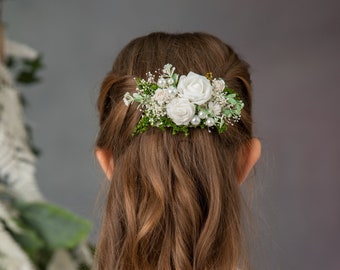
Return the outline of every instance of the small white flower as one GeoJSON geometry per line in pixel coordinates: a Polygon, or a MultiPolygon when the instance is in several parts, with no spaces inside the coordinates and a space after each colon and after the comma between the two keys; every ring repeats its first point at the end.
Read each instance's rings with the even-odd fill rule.
{"type": "Polygon", "coordinates": [[[210,81],[204,76],[197,74],[193,72],[188,72],[190,73],[186,76],[182,75],[179,80],[177,88],[182,95],[183,97],[188,98],[188,100],[196,104],[201,105],[207,102],[211,97],[212,91],[212,87],[210,81]]]}
{"type": "Polygon", "coordinates": [[[215,115],[219,115],[221,113],[221,109],[222,109],[220,104],[215,102],[210,101],[208,107],[209,105],[209,110],[215,115]]]}
{"type": "Polygon", "coordinates": [[[154,100],[158,102],[159,105],[162,105],[167,102],[170,98],[170,96],[167,89],[162,89],[158,88],[155,92],[154,96],[153,97],[154,100]]]}
{"type": "Polygon", "coordinates": [[[171,65],[172,64],[167,64],[165,65],[164,66],[162,71],[165,75],[166,73],[170,78],[173,74],[175,69],[176,68],[171,65]]]}
{"type": "Polygon", "coordinates": [[[147,77],[147,82],[150,83],[155,83],[155,77],[151,72],[147,72],[149,73],[146,73],[147,77]]]}
{"type": "Polygon", "coordinates": [[[156,118],[158,118],[165,115],[166,114],[165,107],[157,104],[156,102],[150,109],[151,109],[153,117],[154,116],[156,116],[156,118]]]}
{"type": "Polygon", "coordinates": [[[172,121],[177,125],[188,125],[192,119],[195,114],[195,108],[194,104],[189,101],[189,100],[185,98],[178,97],[173,99],[167,104],[166,108],[167,114],[172,121]]]}
{"type": "Polygon", "coordinates": [[[219,92],[224,90],[225,86],[226,86],[224,80],[220,79],[214,79],[212,82],[213,89],[215,92],[219,92]]]}
{"type": "Polygon", "coordinates": [[[129,92],[126,92],[124,95],[123,100],[125,105],[128,106],[134,101],[134,99],[129,92]]]}

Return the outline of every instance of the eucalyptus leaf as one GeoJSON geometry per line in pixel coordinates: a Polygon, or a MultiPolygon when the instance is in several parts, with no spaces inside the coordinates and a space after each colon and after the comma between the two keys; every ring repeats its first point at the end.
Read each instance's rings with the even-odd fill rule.
{"type": "Polygon", "coordinates": [[[177,74],[173,74],[172,79],[174,80],[174,84],[172,85],[177,85],[179,77],[179,75],[177,74]]]}
{"type": "Polygon", "coordinates": [[[141,95],[137,93],[133,93],[133,97],[135,101],[140,102],[142,102],[143,101],[143,97],[141,95]]]}
{"type": "Polygon", "coordinates": [[[231,98],[229,99],[229,103],[233,105],[237,104],[237,101],[235,99],[231,98]]]}
{"type": "Polygon", "coordinates": [[[49,203],[35,202],[36,203],[20,204],[20,214],[23,222],[35,230],[40,237],[44,240],[50,249],[65,248],[73,248],[85,239],[91,228],[90,222],[66,210],[49,203]]]}

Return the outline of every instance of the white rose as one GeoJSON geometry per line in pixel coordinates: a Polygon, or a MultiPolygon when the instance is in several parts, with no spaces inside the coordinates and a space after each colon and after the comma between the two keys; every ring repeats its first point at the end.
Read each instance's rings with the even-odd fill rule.
{"type": "Polygon", "coordinates": [[[195,114],[195,108],[194,104],[189,101],[189,100],[185,98],[178,97],[173,99],[166,105],[167,114],[172,121],[177,125],[188,125],[189,123],[192,119],[195,114]]]}
{"type": "Polygon", "coordinates": [[[212,92],[212,87],[210,81],[204,76],[197,74],[193,72],[188,72],[190,73],[186,76],[182,75],[179,80],[177,88],[182,95],[183,97],[187,98],[192,102],[196,104],[201,105],[208,101],[210,99],[212,92]]]}
{"type": "Polygon", "coordinates": [[[220,104],[219,103],[209,102],[209,109],[213,114],[218,115],[221,113],[221,109],[222,109],[220,104]]]}
{"type": "Polygon", "coordinates": [[[155,92],[154,97],[153,95],[154,100],[156,100],[157,101],[159,105],[163,105],[164,103],[170,99],[170,96],[167,90],[158,88],[155,92]]]}
{"type": "Polygon", "coordinates": [[[218,92],[223,91],[225,87],[225,84],[224,80],[220,79],[215,79],[212,81],[212,85],[215,91],[218,92]]]}

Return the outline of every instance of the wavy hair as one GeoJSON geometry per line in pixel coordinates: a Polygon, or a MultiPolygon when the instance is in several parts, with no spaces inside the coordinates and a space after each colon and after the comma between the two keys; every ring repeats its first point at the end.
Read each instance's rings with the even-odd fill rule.
{"type": "Polygon", "coordinates": [[[251,101],[251,86],[248,64],[239,58],[232,48],[214,36],[203,33],[186,33],[180,34],[153,33],[133,40],[117,56],[112,68],[103,81],[98,100],[100,127],[96,147],[113,153],[114,169],[107,196],[106,207],[96,251],[97,264],[100,270],[175,270],[199,270],[236,269],[245,259],[241,226],[241,199],[237,178],[242,147],[248,146],[252,136],[251,101]],[[192,129],[188,138],[181,134],[172,135],[170,130],[161,131],[157,128],[150,128],[146,132],[132,137],[132,133],[141,116],[136,104],[126,107],[122,100],[127,91],[134,93],[136,86],[133,77],[145,77],[146,72],[155,70],[168,63],[174,65],[178,74],[186,74],[190,71],[203,75],[211,71],[214,77],[221,78],[240,95],[245,104],[240,121],[222,134],[210,133],[205,129],[192,129]]]}

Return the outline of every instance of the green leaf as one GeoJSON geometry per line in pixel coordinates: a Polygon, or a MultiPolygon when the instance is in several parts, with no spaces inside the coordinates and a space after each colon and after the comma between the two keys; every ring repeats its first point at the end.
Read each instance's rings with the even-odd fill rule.
{"type": "Polygon", "coordinates": [[[40,251],[44,246],[45,244],[43,240],[39,237],[35,231],[28,227],[23,224],[18,220],[14,220],[19,227],[21,231],[17,232],[13,230],[8,226],[7,225],[5,221],[3,221],[4,226],[5,224],[5,229],[9,232],[15,241],[22,247],[32,260],[32,261],[37,262],[39,259],[40,251]]]}
{"type": "Polygon", "coordinates": [[[43,68],[42,57],[42,55],[39,55],[39,56],[32,60],[28,59],[24,59],[23,62],[24,65],[29,67],[34,70],[35,70],[35,71],[43,68]]]}
{"type": "Polygon", "coordinates": [[[133,93],[133,99],[136,101],[140,103],[143,101],[143,97],[139,94],[137,93],[133,93]]]}
{"type": "Polygon", "coordinates": [[[227,130],[227,126],[224,122],[222,125],[218,125],[217,127],[218,131],[220,134],[226,131],[227,130]]]}
{"type": "Polygon", "coordinates": [[[14,68],[16,65],[16,59],[14,57],[10,56],[6,58],[6,66],[9,68],[14,68]]]}
{"type": "Polygon", "coordinates": [[[158,89],[158,88],[157,84],[153,84],[149,87],[154,91],[158,89]]]}
{"type": "MultiPolygon", "coordinates": [[[[37,75],[38,71],[42,69],[43,67],[42,61],[42,57],[40,54],[38,57],[32,60],[28,59],[24,59],[22,62],[22,67],[19,68],[16,77],[16,81],[23,84],[28,84],[35,83],[40,81],[40,79],[37,75]]],[[[8,64],[13,66],[13,65],[10,61],[8,64]]]]}
{"type": "Polygon", "coordinates": [[[45,241],[50,249],[65,248],[73,248],[86,238],[91,228],[90,222],[64,209],[48,203],[38,202],[34,202],[36,203],[20,204],[19,208],[22,221],[36,231],[39,236],[45,241]]]}
{"type": "Polygon", "coordinates": [[[174,79],[174,84],[172,85],[177,86],[179,75],[175,73],[174,73],[172,77],[173,81],[174,79]]]}
{"type": "Polygon", "coordinates": [[[134,136],[138,134],[140,134],[146,131],[150,125],[150,121],[149,117],[145,116],[142,116],[142,117],[134,129],[133,134],[132,132],[132,136],[134,136]]]}
{"type": "Polygon", "coordinates": [[[24,71],[20,71],[16,77],[16,81],[18,81],[20,83],[27,84],[39,82],[40,80],[35,74],[33,71],[29,71],[23,70],[24,71]]]}
{"type": "Polygon", "coordinates": [[[237,102],[235,99],[231,98],[228,99],[230,100],[228,100],[230,104],[235,105],[237,102]]]}
{"type": "Polygon", "coordinates": [[[224,109],[223,114],[227,116],[228,118],[232,116],[232,111],[230,110],[225,110],[224,109]]]}

